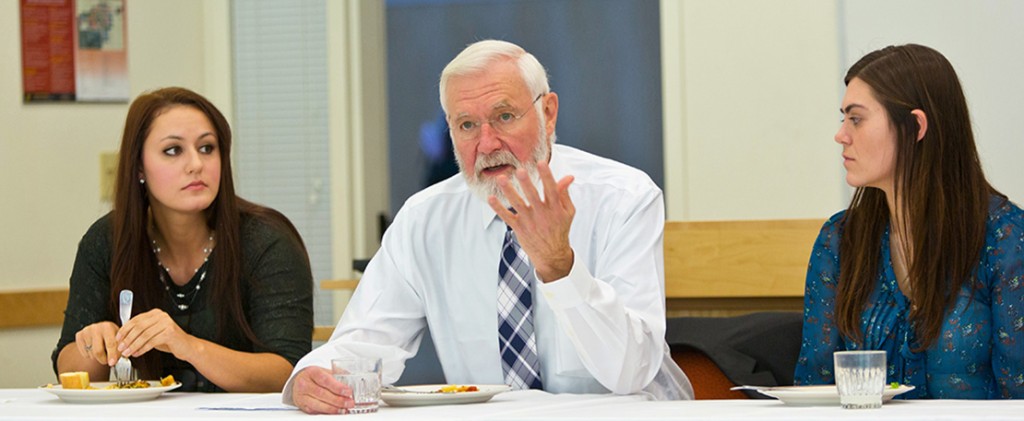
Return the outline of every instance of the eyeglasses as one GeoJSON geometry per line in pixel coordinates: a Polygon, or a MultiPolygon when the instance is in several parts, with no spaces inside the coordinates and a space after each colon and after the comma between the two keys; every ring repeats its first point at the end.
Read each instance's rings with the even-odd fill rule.
{"type": "Polygon", "coordinates": [[[477,139],[481,132],[481,128],[484,123],[490,125],[492,129],[499,133],[505,134],[513,130],[521,119],[533,109],[537,101],[547,93],[541,93],[532,101],[530,107],[521,113],[517,114],[512,110],[509,109],[496,111],[491,117],[484,121],[475,120],[468,116],[458,119],[452,126],[452,136],[459,141],[465,141],[477,139]]]}

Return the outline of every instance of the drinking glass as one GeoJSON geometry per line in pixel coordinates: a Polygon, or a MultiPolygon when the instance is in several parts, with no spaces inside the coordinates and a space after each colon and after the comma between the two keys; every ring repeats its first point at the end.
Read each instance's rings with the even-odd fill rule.
{"type": "Polygon", "coordinates": [[[346,412],[351,414],[370,413],[377,412],[381,393],[381,373],[382,363],[380,358],[350,357],[348,358],[332,359],[332,374],[337,380],[350,387],[355,406],[346,412]]]}
{"type": "Polygon", "coordinates": [[[886,351],[840,351],[834,353],[835,379],[842,407],[848,409],[880,408],[882,404],[882,394],[886,378],[886,351]]]}

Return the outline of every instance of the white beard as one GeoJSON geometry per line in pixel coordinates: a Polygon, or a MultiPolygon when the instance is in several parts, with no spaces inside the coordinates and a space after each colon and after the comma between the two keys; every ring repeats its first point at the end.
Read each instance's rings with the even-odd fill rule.
{"type": "MultiPolygon", "coordinates": [[[[509,165],[516,169],[523,168],[527,171],[528,178],[543,200],[543,190],[537,167],[537,162],[549,160],[551,145],[551,138],[545,136],[544,122],[542,117],[538,133],[539,142],[527,162],[519,162],[512,152],[503,149],[488,155],[478,154],[475,161],[475,167],[471,173],[467,171],[460,156],[456,153],[456,160],[461,172],[464,177],[471,192],[479,198],[485,201],[493,194],[505,208],[511,208],[510,203],[498,184],[496,178],[484,178],[480,176],[484,169],[500,165],[509,165]]],[[[509,174],[509,180],[512,186],[523,201],[528,202],[519,181],[513,174],[509,174]]]]}

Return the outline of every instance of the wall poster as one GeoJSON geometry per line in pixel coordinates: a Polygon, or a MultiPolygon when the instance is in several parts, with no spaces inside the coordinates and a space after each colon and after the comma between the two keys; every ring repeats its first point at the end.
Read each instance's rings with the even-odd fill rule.
{"type": "Polygon", "coordinates": [[[23,102],[127,102],[129,98],[129,87],[127,69],[127,38],[125,20],[125,0],[20,0],[22,54],[23,102]]]}

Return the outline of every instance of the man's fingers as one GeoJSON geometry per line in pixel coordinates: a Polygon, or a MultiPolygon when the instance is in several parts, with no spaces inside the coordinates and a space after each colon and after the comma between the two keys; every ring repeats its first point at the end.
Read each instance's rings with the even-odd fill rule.
{"type": "Polygon", "coordinates": [[[351,389],[346,385],[336,380],[326,369],[319,367],[311,367],[304,370],[296,380],[295,396],[294,400],[297,406],[304,412],[312,414],[336,414],[341,413],[343,409],[352,408],[354,404],[351,389]]]}
{"type": "Polygon", "coordinates": [[[549,203],[560,201],[561,197],[558,196],[558,186],[555,182],[553,175],[547,162],[538,162],[537,167],[538,173],[544,190],[545,200],[549,203]]]}
{"type": "Polygon", "coordinates": [[[537,190],[530,179],[526,170],[522,168],[516,170],[515,175],[518,182],[525,197],[525,200],[529,202],[530,206],[539,206],[543,203],[537,190]]]}
{"type": "Polygon", "coordinates": [[[315,396],[307,395],[305,400],[304,398],[299,405],[300,410],[309,414],[336,414],[343,413],[344,408],[336,406],[316,398],[315,396]]]}
{"type": "Polygon", "coordinates": [[[488,197],[488,204],[503,221],[514,229],[516,224],[515,215],[509,210],[498,200],[496,196],[492,195],[488,197]]]}
{"type": "Polygon", "coordinates": [[[510,206],[518,212],[526,210],[528,206],[523,200],[523,199],[515,189],[510,179],[504,175],[499,175],[497,178],[497,182],[499,187],[502,191],[508,201],[510,206]]]}
{"type": "Polygon", "coordinates": [[[575,211],[574,205],[572,202],[568,189],[574,180],[574,177],[570,175],[562,178],[557,184],[557,194],[560,199],[559,201],[563,208],[571,214],[569,215],[574,215],[575,211]]]}

